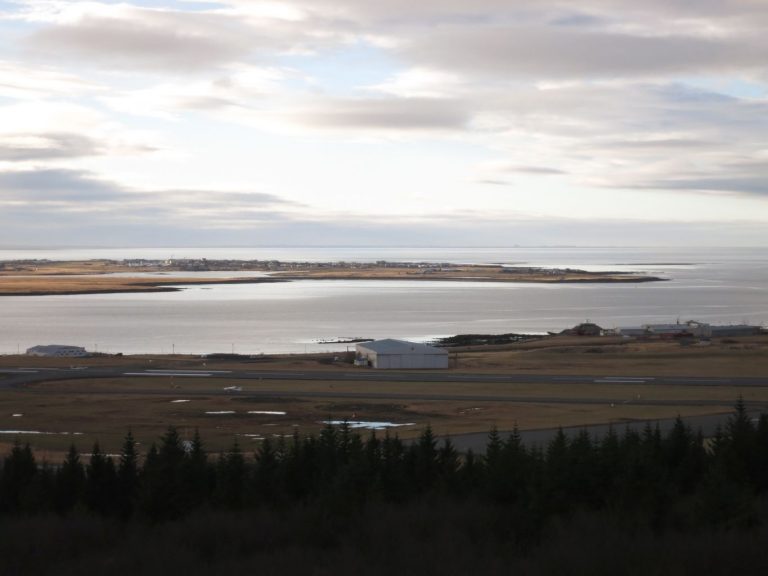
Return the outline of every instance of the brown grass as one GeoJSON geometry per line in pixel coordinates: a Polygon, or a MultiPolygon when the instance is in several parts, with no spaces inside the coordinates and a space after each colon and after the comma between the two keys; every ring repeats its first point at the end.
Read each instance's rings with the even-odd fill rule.
{"type": "MultiPolygon", "coordinates": [[[[410,382],[233,380],[158,377],[140,378],[86,379],[35,384],[28,389],[2,391],[0,429],[84,433],[80,436],[22,436],[53,459],[74,440],[84,452],[97,438],[108,451],[116,451],[128,427],[146,445],[158,437],[170,423],[181,428],[184,436],[199,428],[213,451],[225,449],[236,438],[247,450],[258,445],[258,441],[244,434],[281,435],[318,432],[325,417],[416,423],[397,432],[403,437],[414,436],[429,422],[438,434],[487,431],[493,425],[505,431],[517,424],[521,429],[579,425],[728,412],[739,395],[749,402],[768,405],[768,387],[686,386],[594,383],[513,384],[474,382],[410,382]],[[366,399],[301,397],[302,392],[335,392],[381,393],[382,398],[366,399]],[[468,400],[469,395],[503,396],[510,399],[537,398],[541,402],[497,402],[468,400]],[[432,400],[406,400],[384,397],[388,393],[419,393],[445,397],[432,400]],[[600,399],[600,403],[560,404],[552,401],[563,398],[600,399]],[[249,410],[286,411],[286,416],[248,415],[249,410]],[[231,385],[243,386],[243,392],[230,395],[213,395],[231,385]],[[666,400],[672,405],[650,406],[637,403],[650,400],[666,400]],[[249,393],[276,391],[275,397],[249,397],[249,393]],[[207,411],[235,410],[235,415],[205,415],[207,411]],[[715,402],[707,407],[687,405],[697,401],[715,402]],[[280,391],[290,391],[299,397],[280,397],[280,391]],[[190,403],[171,403],[171,399],[190,399],[190,403]],[[149,392],[166,390],[162,396],[149,392]]],[[[768,374],[768,337],[749,337],[714,343],[706,348],[683,348],[671,342],[642,343],[586,338],[557,338],[494,350],[478,349],[458,353],[459,368],[450,371],[514,374],[576,374],[632,376],[764,376],[768,374]]],[[[66,367],[74,365],[121,367],[127,370],[176,369],[362,371],[349,365],[329,362],[334,354],[267,356],[235,361],[218,361],[188,356],[140,356],[57,359],[0,356],[0,367],[66,367]]],[[[0,452],[10,445],[13,436],[0,435],[0,452]]]]}

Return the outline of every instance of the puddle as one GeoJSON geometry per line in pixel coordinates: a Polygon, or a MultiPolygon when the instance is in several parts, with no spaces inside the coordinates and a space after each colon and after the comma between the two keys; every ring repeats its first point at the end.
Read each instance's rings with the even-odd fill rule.
{"type": "Polygon", "coordinates": [[[226,391],[238,392],[242,391],[242,387],[240,386],[231,386],[227,387],[224,387],[223,390],[226,391]]]}
{"type": "Polygon", "coordinates": [[[265,437],[261,434],[240,434],[240,436],[250,439],[252,441],[263,441],[265,437]]]}
{"type": "Polygon", "coordinates": [[[329,424],[335,426],[339,426],[345,424],[351,429],[363,429],[380,430],[388,428],[392,428],[415,425],[415,423],[395,423],[391,422],[359,421],[329,420],[320,422],[323,424],[329,424]]]}
{"type": "Polygon", "coordinates": [[[187,403],[191,401],[192,400],[186,399],[175,399],[177,400],[172,400],[169,402],[174,403],[187,403]]]}
{"type": "Polygon", "coordinates": [[[12,414],[12,417],[21,417],[24,415],[21,413],[16,413],[12,414]]]}
{"type": "Polygon", "coordinates": [[[286,415],[286,411],[248,411],[248,414],[271,415],[286,415]]]}
{"type": "Polygon", "coordinates": [[[234,411],[206,411],[205,414],[208,415],[231,415],[237,413],[234,411]]]}

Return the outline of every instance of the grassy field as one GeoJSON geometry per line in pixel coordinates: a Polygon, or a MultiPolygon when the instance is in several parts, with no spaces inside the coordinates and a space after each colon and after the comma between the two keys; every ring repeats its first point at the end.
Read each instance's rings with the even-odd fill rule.
{"type": "MultiPolygon", "coordinates": [[[[695,415],[729,411],[735,398],[723,390],[723,405],[707,406],[652,406],[633,404],[629,398],[624,402],[585,404],[494,402],[460,400],[405,400],[330,398],[290,398],[249,396],[247,390],[231,396],[208,396],[204,394],[190,394],[184,387],[167,396],[147,395],[72,393],[52,386],[43,392],[14,391],[5,394],[0,426],[4,430],[42,431],[52,433],[45,435],[20,434],[6,435],[0,442],[10,443],[15,436],[33,444],[38,451],[59,452],[73,442],[86,452],[96,439],[107,451],[117,451],[125,432],[130,428],[139,441],[147,445],[158,437],[171,424],[180,428],[183,435],[190,437],[198,427],[212,450],[225,450],[236,439],[246,450],[254,448],[262,438],[290,435],[297,431],[303,434],[318,432],[326,419],[382,421],[411,425],[396,428],[401,437],[414,437],[429,424],[437,434],[456,434],[489,430],[493,425],[504,431],[518,425],[522,430],[560,426],[674,417],[678,415],[695,415]],[[254,412],[285,412],[285,414],[259,414],[254,412]]],[[[768,393],[759,396],[768,403],[768,393]]]]}
{"type": "MultiPolygon", "coordinates": [[[[381,421],[410,425],[396,428],[401,437],[414,437],[429,423],[438,434],[482,433],[493,427],[531,429],[663,418],[729,412],[739,395],[754,407],[768,406],[768,387],[656,385],[652,383],[570,383],[407,382],[242,380],[166,377],[90,379],[38,383],[27,388],[1,391],[0,430],[51,432],[47,434],[0,434],[0,452],[9,447],[15,436],[32,443],[36,450],[55,461],[72,440],[86,453],[97,438],[108,451],[116,451],[129,427],[146,447],[170,425],[178,426],[187,437],[198,427],[212,450],[224,450],[236,439],[247,451],[256,447],[263,437],[317,432],[325,419],[381,421]],[[395,399],[384,395],[417,393],[440,397],[433,399],[395,399]],[[380,394],[381,398],[342,398],[334,393],[380,394]],[[507,401],[474,401],[467,396],[499,396],[507,401]],[[243,391],[222,395],[224,387],[239,385],[243,391]],[[650,401],[665,401],[668,405],[646,405],[650,401]],[[254,412],[283,412],[287,414],[259,414],[254,412]],[[572,404],[562,403],[570,398],[580,402],[572,404]],[[310,397],[314,393],[324,393],[327,397],[310,397]]],[[[455,353],[457,366],[449,372],[519,374],[576,374],[631,376],[765,376],[768,384],[768,337],[754,337],[715,342],[706,347],[683,347],[671,342],[643,343],[587,338],[555,338],[536,343],[517,344],[495,349],[462,350],[455,353]]],[[[0,357],[0,367],[69,367],[75,365],[122,367],[126,369],[321,370],[354,372],[362,370],[333,360],[333,354],[312,356],[269,356],[233,361],[184,356],[136,356],[75,359],[39,359],[9,356],[0,357]]]]}
{"type": "Polygon", "coordinates": [[[709,345],[681,346],[678,342],[662,341],[644,342],[601,337],[558,337],[536,342],[500,346],[493,349],[463,349],[458,355],[457,368],[462,371],[479,372],[513,371],[519,373],[614,375],[646,377],[661,376],[685,376],[768,377],[768,336],[760,336],[713,340],[709,345]]]}

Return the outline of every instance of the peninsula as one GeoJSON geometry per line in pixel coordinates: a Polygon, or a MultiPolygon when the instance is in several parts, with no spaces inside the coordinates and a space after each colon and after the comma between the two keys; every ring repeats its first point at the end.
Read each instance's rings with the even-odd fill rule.
{"type": "Polygon", "coordinates": [[[276,260],[185,260],[103,260],[69,261],[30,260],[0,262],[0,296],[19,296],[178,291],[189,285],[286,282],[297,280],[397,280],[529,283],[634,283],[662,281],[659,277],[616,271],[596,272],[567,268],[491,265],[463,265],[447,263],[382,261],[367,263],[333,262],[283,262],[276,260]]]}

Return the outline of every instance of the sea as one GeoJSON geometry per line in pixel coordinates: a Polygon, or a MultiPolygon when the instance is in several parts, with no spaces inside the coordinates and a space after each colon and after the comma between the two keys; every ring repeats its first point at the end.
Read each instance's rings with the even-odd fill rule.
{"type": "Polygon", "coordinates": [[[234,247],[218,248],[0,249],[0,260],[41,259],[57,260],[110,259],[178,259],[187,258],[365,262],[386,261],[518,265],[637,272],[666,278],[664,282],[632,284],[502,284],[477,282],[313,280],[266,284],[243,284],[185,287],[180,292],[19,297],[0,297],[0,354],[15,354],[38,344],[69,344],[104,353],[193,354],[226,353],[250,354],[336,352],[353,347],[349,343],[329,342],[362,338],[397,338],[422,341],[458,334],[547,333],[590,320],[606,328],[690,320],[726,324],[768,324],[768,250],[761,248],[495,247],[477,248],[391,247],[234,247]]]}

